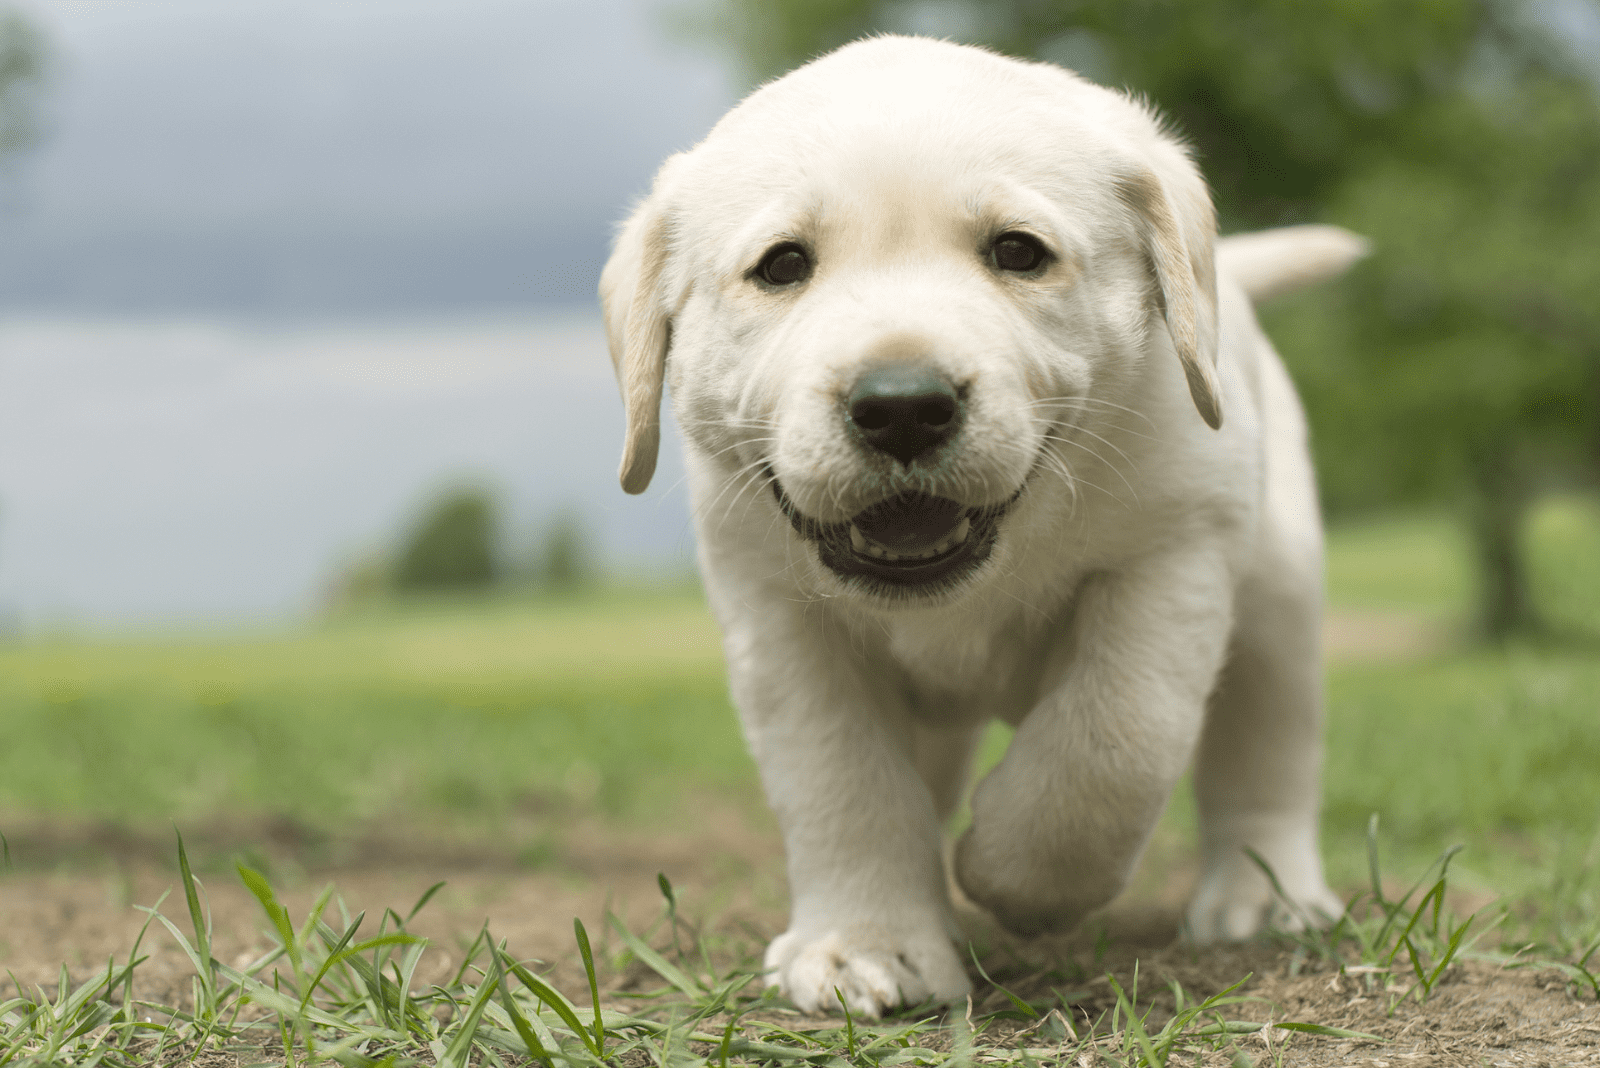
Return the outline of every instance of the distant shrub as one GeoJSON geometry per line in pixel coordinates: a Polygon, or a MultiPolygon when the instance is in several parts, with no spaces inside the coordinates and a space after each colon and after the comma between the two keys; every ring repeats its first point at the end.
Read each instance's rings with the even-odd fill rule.
{"type": "Polygon", "coordinates": [[[392,585],[391,568],[388,558],[372,551],[336,564],[325,590],[324,607],[335,610],[375,602],[389,593],[392,585]]]}
{"type": "Polygon", "coordinates": [[[488,491],[479,487],[462,487],[445,492],[424,514],[403,544],[393,568],[392,585],[397,591],[461,590],[488,589],[501,577],[496,551],[498,511],[488,491]]]}
{"type": "Polygon", "coordinates": [[[593,586],[597,576],[591,545],[592,537],[578,516],[572,512],[565,512],[558,515],[548,524],[536,548],[534,559],[534,577],[538,585],[546,589],[558,591],[572,590],[593,586]]]}

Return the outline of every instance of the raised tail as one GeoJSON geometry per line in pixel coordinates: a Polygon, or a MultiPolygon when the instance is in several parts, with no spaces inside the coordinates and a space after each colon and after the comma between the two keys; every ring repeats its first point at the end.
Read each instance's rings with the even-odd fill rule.
{"type": "Polygon", "coordinates": [[[1255,304],[1334,278],[1370,252],[1369,242],[1353,232],[1332,225],[1300,225],[1229,236],[1221,239],[1217,246],[1217,268],[1238,282],[1255,304]]]}

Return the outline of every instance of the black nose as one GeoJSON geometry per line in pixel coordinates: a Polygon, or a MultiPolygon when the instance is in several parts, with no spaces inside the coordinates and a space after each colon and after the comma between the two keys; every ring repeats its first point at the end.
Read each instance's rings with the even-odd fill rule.
{"type": "Polygon", "coordinates": [[[847,399],[849,418],[867,444],[906,465],[940,445],[952,435],[959,424],[960,400],[955,387],[932,366],[898,361],[877,365],[861,375],[847,399]]]}

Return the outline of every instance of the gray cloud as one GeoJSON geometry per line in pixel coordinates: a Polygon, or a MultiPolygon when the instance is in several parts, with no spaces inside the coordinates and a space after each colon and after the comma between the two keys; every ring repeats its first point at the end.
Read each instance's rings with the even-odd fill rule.
{"type": "Polygon", "coordinates": [[[730,100],[724,73],[708,56],[665,44],[653,6],[620,0],[578,4],[521,0],[424,0],[371,4],[258,0],[218,3],[35,2],[28,8],[56,41],[59,58],[46,116],[50,137],[10,175],[0,220],[0,306],[119,311],[203,309],[288,314],[588,301],[616,218],[667,153],[697,141],[730,100]]]}

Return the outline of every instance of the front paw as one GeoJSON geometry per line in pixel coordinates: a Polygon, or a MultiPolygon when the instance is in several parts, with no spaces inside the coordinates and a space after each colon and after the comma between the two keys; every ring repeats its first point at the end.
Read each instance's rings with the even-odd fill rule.
{"type": "Polygon", "coordinates": [[[765,956],[766,979],[805,1013],[838,1012],[840,995],[852,1014],[873,1019],[901,1005],[915,1005],[930,999],[946,1003],[963,997],[972,989],[959,957],[939,926],[916,933],[897,932],[878,924],[861,923],[814,931],[790,930],[772,941],[765,956]]]}
{"type": "Polygon", "coordinates": [[[1126,880],[1123,872],[1089,850],[1081,849],[1072,854],[1080,863],[1069,864],[1043,850],[1020,846],[975,821],[957,844],[955,866],[958,882],[969,899],[989,911],[1009,932],[1022,938],[1070,930],[1087,914],[1112,899],[1126,880]]]}

